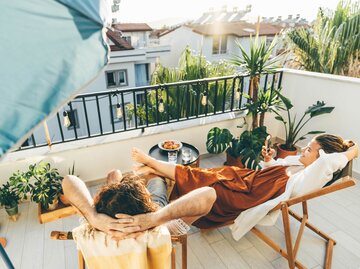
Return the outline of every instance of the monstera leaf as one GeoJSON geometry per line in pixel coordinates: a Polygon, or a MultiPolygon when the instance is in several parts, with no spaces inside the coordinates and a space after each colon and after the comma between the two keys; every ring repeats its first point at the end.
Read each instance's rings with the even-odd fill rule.
{"type": "Polygon", "coordinates": [[[209,153],[221,153],[225,151],[228,147],[233,138],[233,136],[228,129],[221,129],[217,127],[213,127],[209,132],[207,136],[206,146],[209,153]]]}
{"type": "Polygon", "coordinates": [[[255,128],[253,131],[246,131],[242,133],[239,140],[238,147],[240,150],[239,155],[242,156],[242,162],[247,168],[254,169],[258,169],[259,167],[260,158],[262,147],[268,134],[265,126],[255,128]]]}

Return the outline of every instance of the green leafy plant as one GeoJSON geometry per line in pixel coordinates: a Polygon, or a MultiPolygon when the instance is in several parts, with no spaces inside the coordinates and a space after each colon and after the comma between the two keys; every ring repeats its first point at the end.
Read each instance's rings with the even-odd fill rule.
{"type": "MultiPolygon", "coordinates": [[[[249,54],[238,40],[236,44],[240,51],[240,55],[234,55],[230,61],[234,66],[239,66],[241,70],[246,72],[250,77],[250,85],[249,94],[248,98],[255,104],[257,103],[259,96],[259,90],[260,74],[265,73],[272,73],[276,71],[277,65],[280,60],[282,55],[280,55],[273,57],[273,51],[277,43],[277,37],[274,38],[269,46],[266,45],[266,39],[259,37],[257,34],[255,38],[256,39],[250,38],[250,49],[249,54]]],[[[253,129],[261,125],[259,123],[258,114],[254,112],[253,116],[252,127],[253,129]]]]}
{"type": "Polygon", "coordinates": [[[331,113],[333,111],[334,107],[325,106],[327,105],[322,101],[318,101],[314,104],[307,108],[304,113],[300,120],[296,122],[296,115],[293,117],[291,116],[290,111],[293,106],[290,100],[278,92],[278,96],[282,101],[285,106],[286,114],[287,115],[286,119],[282,116],[276,111],[274,112],[278,115],[275,118],[283,123],[285,131],[285,144],[281,145],[282,149],[293,151],[291,150],[296,150],[295,146],[297,142],[306,139],[306,136],[312,134],[317,134],[324,133],[324,131],[312,131],[305,133],[307,134],[300,135],[300,132],[305,125],[313,118],[319,116],[323,114],[331,113]]]}
{"type": "Polygon", "coordinates": [[[344,75],[351,75],[358,76],[360,73],[356,71],[359,66],[352,64],[359,61],[360,41],[360,10],[358,2],[353,4],[350,1],[340,1],[335,11],[327,10],[320,8],[315,22],[312,27],[294,28],[289,29],[286,34],[286,38],[288,42],[289,51],[295,56],[290,63],[290,65],[310,71],[344,75]]]}
{"type": "Polygon", "coordinates": [[[232,135],[228,129],[221,129],[217,127],[212,128],[208,133],[206,145],[209,153],[220,153],[225,151],[234,158],[241,157],[241,162],[247,167],[253,169],[257,169],[261,158],[261,149],[268,134],[264,125],[265,113],[276,111],[283,109],[282,100],[278,96],[279,90],[271,90],[270,88],[265,91],[261,89],[258,91],[259,95],[255,103],[248,95],[243,95],[251,101],[246,104],[246,108],[248,109],[248,115],[254,116],[260,115],[260,126],[243,132],[238,139],[232,135]]]}
{"type": "Polygon", "coordinates": [[[16,190],[11,186],[9,182],[8,181],[5,185],[4,183],[0,189],[0,205],[4,206],[8,208],[15,207],[17,206],[20,200],[20,198],[16,190]]]}
{"type": "Polygon", "coordinates": [[[32,201],[36,202],[41,204],[44,209],[48,209],[50,204],[54,203],[54,200],[58,198],[62,192],[62,188],[61,183],[62,178],[59,174],[58,170],[55,168],[51,168],[49,163],[40,162],[42,163],[31,165],[29,168],[34,178],[34,182],[31,194],[32,201]]]}
{"type": "Polygon", "coordinates": [[[20,200],[26,200],[31,193],[33,186],[30,181],[33,175],[32,171],[28,170],[30,171],[23,172],[19,171],[15,172],[11,175],[9,179],[9,183],[14,189],[18,193],[20,200]]]}

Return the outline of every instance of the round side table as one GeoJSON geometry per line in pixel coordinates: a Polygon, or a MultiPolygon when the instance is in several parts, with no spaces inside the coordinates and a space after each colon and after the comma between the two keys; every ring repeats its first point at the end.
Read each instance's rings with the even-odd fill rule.
{"type": "MultiPolygon", "coordinates": [[[[178,152],[177,159],[177,164],[186,165],[188,165],[192,167],[199,167],[200,160],[199,157],[199,150],[194,146],[190,144],[183,142],[182,141],[183,146],[182,147],[178,152]],[[184,162],[182,159],[182,150],[184,149],[191,149],[192,153],[191,160],[188,162],[184,162]]],[[[168,160],[168,151],[161,150],[156,143],[149,151],[149,155],[155,159],[167,162],[168,160]]]]}

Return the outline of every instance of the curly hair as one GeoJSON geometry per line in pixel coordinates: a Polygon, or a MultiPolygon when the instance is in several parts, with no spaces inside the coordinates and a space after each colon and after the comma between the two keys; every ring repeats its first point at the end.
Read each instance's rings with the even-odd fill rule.
{"type": "Polygon", "coordinates": [[[151,201],[151,197],[145,186],[139,177],[134,175],[126,176],[118,183],[113,183],[108,185],[104,185],[98,192],[94,198],[94,204],[95,208],[98,213],[103,213],[114,218],[117,213],[122,213],[130,215],[134,215],[156,211],[157,205],[151,201]]]}
{"type": "Polygon", "coordinates": [[[315,137],[315,140],[320,146],[324,151],[326,153],[342,152],[347,151],[347,149],[354,145],[354,143],[353,142],[349,140],[345,140],[339,136],[328,134],[322,134],[315,137]]]}

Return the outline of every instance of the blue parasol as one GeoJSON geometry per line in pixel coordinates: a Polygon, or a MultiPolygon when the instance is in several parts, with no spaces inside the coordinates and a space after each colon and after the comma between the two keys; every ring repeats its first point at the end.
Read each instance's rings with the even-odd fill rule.
{"type": "Polygon", "coordinates": [[[83,0],[79,1],[71,0],[28,0],[24,1],[16,0],[1,0],[0,5],[0,157],[12,148],[18,147],[47,116],[59,108],[79,92],[96,77],[108,62],[108,47],[105,41],[105,31],[111,22],[111,3],[104,0],[83,0]]]}

